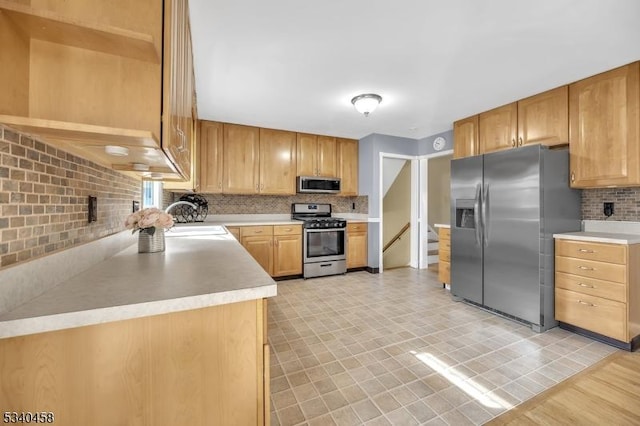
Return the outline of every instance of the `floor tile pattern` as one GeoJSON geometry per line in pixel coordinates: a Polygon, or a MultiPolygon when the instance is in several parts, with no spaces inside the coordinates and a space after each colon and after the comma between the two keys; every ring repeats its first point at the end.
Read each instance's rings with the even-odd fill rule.
{"type": "Polygon", "coordinates": [[[375,275],[364,272],[305,280],[279,281],[277,296],[269,300],[268,336],[271,347],[271,425],[479,425],[589,366],[616,350],[608,346],[557,328],[539,334],[524,325],[460,302],[453,302],[448,291],[443,289],[433,271],[402,268],[375,275]]]}

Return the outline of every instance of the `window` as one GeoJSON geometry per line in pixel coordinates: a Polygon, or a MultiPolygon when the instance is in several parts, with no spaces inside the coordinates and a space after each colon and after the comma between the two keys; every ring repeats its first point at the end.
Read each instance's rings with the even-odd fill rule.
{"type": "Polygon", "coordinates": [[[162,208],[163,197],[162,196],[162,182],[158,181],[143,181],[142,194],[142,207],[144,208],[153,207],[162,208]]]}

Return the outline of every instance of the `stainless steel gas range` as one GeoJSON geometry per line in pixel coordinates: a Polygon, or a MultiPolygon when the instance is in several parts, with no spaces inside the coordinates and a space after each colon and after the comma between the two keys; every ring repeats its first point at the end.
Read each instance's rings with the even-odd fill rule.
{"type": "Polygon", "coordinates": [[[332,217],[330,204],[309,204],[293,203],[292,208],[292,219],[303,221],[303,277],[307,278],[346,273],[346,255],[347,251],[346,220],[332,217]]]}

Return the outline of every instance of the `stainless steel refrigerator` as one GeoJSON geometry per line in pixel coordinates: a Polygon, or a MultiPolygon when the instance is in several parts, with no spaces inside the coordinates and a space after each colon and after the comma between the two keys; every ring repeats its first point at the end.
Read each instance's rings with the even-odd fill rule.
{"type": "Polygon", "coordinates": [[[581,227],[580,191],[569,188],[568,149],[551,149],[538,144],[483,155],[453,160],[451,165],[451,292],[453,296],[529,323],[535,331],[543,331],[558,325],[554,318],[554,246],[553,233],[579,231],[581,227]]]}

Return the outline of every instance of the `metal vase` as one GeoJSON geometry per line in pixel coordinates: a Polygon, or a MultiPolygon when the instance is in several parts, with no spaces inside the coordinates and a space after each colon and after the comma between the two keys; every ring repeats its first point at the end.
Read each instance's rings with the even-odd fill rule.
{"type": "Polygon", "coordinates": [[[148,253],[163,252],[165,249],[165,230],[162,228],[156,228],[154,233],[152,234],[147,231],[147,229],[154,229],[152,228],[145,229],[141,229],[139,233],[139,237],[138,250],[139,253],[148,253]]]}

